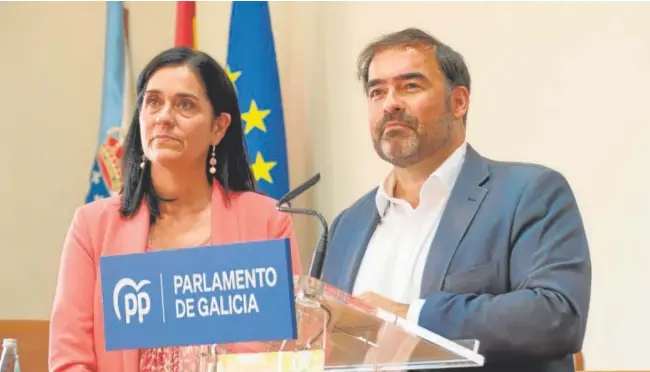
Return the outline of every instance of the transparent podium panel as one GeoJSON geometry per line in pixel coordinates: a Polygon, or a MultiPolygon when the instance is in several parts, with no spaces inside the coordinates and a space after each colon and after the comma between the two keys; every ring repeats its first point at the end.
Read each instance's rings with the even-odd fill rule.
{"type": "Polygon", "coordinates": [[[479,341],[475,340],[448,340],[425,329],[367,304],[318,280],[305,276],[294,278],[296,297],[296,312],[298,331],[298,338],[294,340],[241,344],[218,345],[216,363],[218,372],[263,372],[298,371],[302,372],[333,371],[400,371],[409,370],[472,367],[483,366],[484,359],[478,352],[479,341]]]}
{"type": "MultiPolygon", "coordinates": [[[[376,308],[324,283],[308,277],[299,277],[296,286],[296,299],[297,305],[304,300],[318,303],[328,313],[325,370],[332,371],[393,371],[469,367],[483,366],[484,359],[478,352],[479,341],[475,340],[448,340],[412,323],[376,308]]],[[[303,307],[299,306],[304,311],[310,311],[303,307]]]]}
{"type": "MultiPolygon", "coordinates": [[[[328,311],[317,302],[309,298],[301,297],[300,292],[296,290],[298,294],[296,298],[296,315],[297,339],[261,342],[217,345],[214,359],[217,372],[282,372],[286,371],[305,372],[318,372],[326,370],[326,347],[328,340],[327,324],[330,318],[328,311]]],[[[300,279],[296,278],[296,286],[300,279]]]]}

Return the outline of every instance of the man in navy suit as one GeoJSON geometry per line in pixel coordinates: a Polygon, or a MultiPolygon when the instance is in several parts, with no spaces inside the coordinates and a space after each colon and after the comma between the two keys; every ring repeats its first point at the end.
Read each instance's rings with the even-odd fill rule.
{"type": "Polygon", "coordinates": [[[377,155],[395,167],[383,182],[337,216],[332,224],[329,248],[322,272],[325,281],[451,340],[478,339],[487,364],[476,371],[573,372],[573,354],[582,348],[590,302],[591,268],[587,238],[576,200],[566,179],[558,172],[540,165],[493,161],[482,156],[465,140],[470,91],[470,74],[461,55],[425,32],[415,29],[407,29],[383,37],[367,46],[359,57],[359,72],[367,97],[371,135],[377,155]]]}

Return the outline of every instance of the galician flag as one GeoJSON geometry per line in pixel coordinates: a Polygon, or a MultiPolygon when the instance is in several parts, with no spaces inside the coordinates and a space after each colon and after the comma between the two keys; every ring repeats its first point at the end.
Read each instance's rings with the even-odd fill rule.
{"type": "Polygon", "coordinates": [[[93,162],[89,188],[85,201],[87,203],[119,193],[122,185],[122,178],[120,166],[123,150],[122,146],[124,137],[134,111],[135,103],[135,91],[134,80],[130,63],[130,56],[128,44],[128,11],[124,6],[124,2],[108,1],[106,5],[107,29],[106,27],[102,101],[99,134],[97,149],[93,162]]]}

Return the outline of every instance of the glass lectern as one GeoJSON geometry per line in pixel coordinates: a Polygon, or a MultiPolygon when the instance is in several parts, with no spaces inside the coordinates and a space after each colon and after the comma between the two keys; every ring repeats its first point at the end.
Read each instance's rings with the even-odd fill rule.
{"type": "Polygon", "coordinates": [[[294,278],[296,298],[296,318],[299,337],[295,340],[260,343],[264,350],[251,350],[247,352],[239,349],[237,344],[226,344],[211,347],[205,354],[206,360],[200,362],[202,371],[215,372],[282,372],[286,371],[305,372],[332,371],[398,371],[482,366],[485,360],[478,352],[479,340],[449,340],[391,314],[375,308],[314,278],[303,276],[294,278]]]}

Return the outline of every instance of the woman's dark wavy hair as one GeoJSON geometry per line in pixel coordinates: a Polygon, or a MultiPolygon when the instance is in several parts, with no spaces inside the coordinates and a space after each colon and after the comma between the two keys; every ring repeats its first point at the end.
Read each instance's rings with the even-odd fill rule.
{"type": "Polygon", "coordinates": [[[121,201],[120,214],[125,217],[132,217],[141,207],[143,200],[147,203],[150,213],[150,224],[154,224],[160,213],[160,202],[164,200],[155,191],[151,177],[150,163],[146,162],[145,170],[140,168],[143,152],[141,141],[139,116],[144,94],[148,81],[155,72],[163,67],[187,65],[192,68],[202,82],[208,98],[212,106],[214,118],[223,113],[231,114],[231,122],[221,142],[217,145],[215,154],[217,162],[215,175],[209,173],[209,150],[205,161],[206,181],[211,185],[215,178],[220,183],[227,195],[231,191],[256,191],[256,185],[251,170],[242,127],[240,111],[236,91],[223,67],[206,53],[187,48],[176,47],[164,51],[152,59],[144,69],[138,78],[137,85],[137,105],[124,144],[124,153],[121,167],[124,180],[121,192],[121,201]]]}

